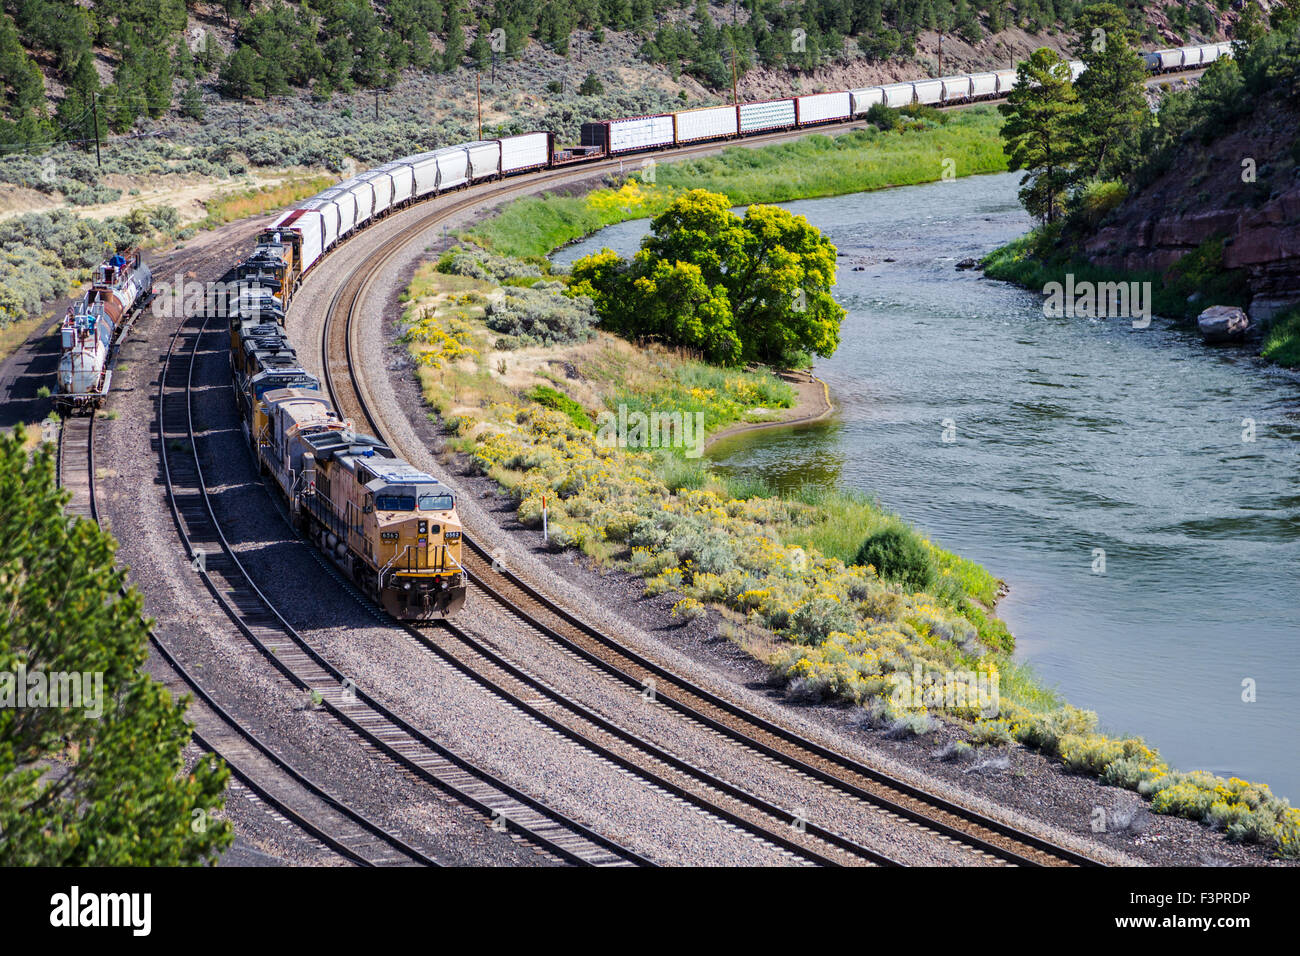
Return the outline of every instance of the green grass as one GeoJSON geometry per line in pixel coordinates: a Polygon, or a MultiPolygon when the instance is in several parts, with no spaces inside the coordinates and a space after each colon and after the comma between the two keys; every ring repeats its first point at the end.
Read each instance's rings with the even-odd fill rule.
{"type": "Polygon", "coordinates": [[[957,177],[1007,170],[1000,137],[1001,117],[992,107],[978,107],[953,114],[943,124],[917,123],[896,131],[856,130],[839,136],[811,135],[791,142],[756,148],[731,146],[717,156],[688,161],[657,163],[654,183],[632,182],[618,190],[602,189],[581,197],[551,195],[518,199],[465,234],[465,238],[497,253],[522,257],[547,255],[555,249],[615,223],[657,215],[682,191],[701,188],[725,194],[738,205],[792,201],[937,181],[949,170],[957,177]]]}
{"type": "Polygon", "coordinates": [[[1262,349],[1261,356],[1284,367],[1300,367],[1300,309],[1295,309],[1281,316],[1274,323],[1262,349]]]}
{"type": "Polygon", "coordinates": [[[734,146],[715,157],[660,165],[657,170],[658,185],[685,190],[699,188],[727,194],[736,204],[783,202],[937,181],[948,167],[956,177],[1007,170],[1007,161],[999,135],[1001,117],[992,107],[978,107],[953,115],[944,125],[922,125],[884,133],[871,127],[837,136],[815,135],[756,149],[734,146]]]}
{"type": "Polygon", "coordinates": [[[1072,254],[1068,247],[1059,247],[1055,240],[1060,229],[1039,228],[988,254],[982,262],[986,277],[1012,283],[1039,292],[1052,282],[1065,284],[1067,274],[1073,275],[1076,286],[1083,282],[1151,282],[1153,314],[1174,318],[1188,317],[1199,309],[1188,301],[1195,292],[1202,296],[1201,309],[1210,304],[1244,306],[1249,294],[1245,274],[1238,270],[1225,270],[1222,266],[1222,240],[1210,239],[1188,254],[1163,275],[1154,271],[1125,271],[1098,267],[1072,254]]]}
{"type": "Polygon", "coordinates": [[[594,431],[595,425],[581,405],[566,395],[553,388],[543,385],[537,385],[527,391],[525,397],[544,406],[560,412],[565,415],[578,427],[588,431],[594,431]]]}

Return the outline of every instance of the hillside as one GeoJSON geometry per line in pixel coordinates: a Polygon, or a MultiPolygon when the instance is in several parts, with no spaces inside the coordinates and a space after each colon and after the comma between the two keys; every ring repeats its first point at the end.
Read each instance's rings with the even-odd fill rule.
{"type": "Polygon", "coordinates": [[[1300,98],[1300,20],[1294,19],[1248,46],[1239,45],[1235,60],[1216,64],[1195,89],[1167,94],[1161,105],[1157,123],[1147,135],[1140,156],[1127,173],[1128,197],[1076,243],[1089,261],[1104,268],[1160,274],[1189,290],[1193,309],[1216,302],[1247,307],[1254,318],[1266,324],[1300,303],[1300,98]]]}
{"type": "Polygon", "coordinates": [[[1213,273],[1220,288],[1239,287],[1239,301],[1256,319],[1267,320],[1300,301],[1300,107],[1300,60],[1292,60],[1285,70],[1281,62],[1269,66],[1249,59],[1242,64],[1247,77],[1225,67],[1220,93],[1231,97],[1220,111],[1211,108],[1218,100],[1211,89],[1199,99],[1189,92],[1162,109],[1167,139],[1136,171],[1133,193],[1082,245],[1092,264],[1114,269],[1165,274],[1185,257],[1195,254],[1199,271],[1213,273]],[[1174,124],[1184,114],[1181,129],[1174,124]]]}
{"type": "MultiPolygon", "coordinates": [[[[500,0],[468,4],[461,0],[332,0],[204,3],[181,0],[104,0],[87,5],[76,0],[9,0],[0,19],[0,73],[5,79],[0,142],[10,144],[56,138],[89,138],[94,128],[86,112],[98,94],[103,131],[124,134],[162,116],[201,117],[206,93],[248,101],[310,92],[317,101],[359,90],[389,88],[416,75],[439,75],[462,87],[465,73],[501,71],[538,95],[563,96],[593,72],[599,81],[658,87],[691,100],[730,92],[734,72],[741,94],[753,96],[795,88],[820,89],[939,72],[941,34],[944,71],[1004,65],[1040,45],[1061,46],[1082,0],[773,0],[715,4],[685,0],[500,0]]],[[[1224,36],[1236,14],[1202,0],[1141,3],[1127,2],[1144,43],[1167,44],[1224,36]]]]}

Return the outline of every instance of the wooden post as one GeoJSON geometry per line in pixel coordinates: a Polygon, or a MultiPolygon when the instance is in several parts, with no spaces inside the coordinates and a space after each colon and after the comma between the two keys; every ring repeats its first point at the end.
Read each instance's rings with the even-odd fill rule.
{"type": "Polygon", "coordinates": [[[96,150],[97,168],[102,168],[102,164],[100,150],[100,140],[98,128],[97,99],[97,92],[92,92],[92,112],[96,150]]]}

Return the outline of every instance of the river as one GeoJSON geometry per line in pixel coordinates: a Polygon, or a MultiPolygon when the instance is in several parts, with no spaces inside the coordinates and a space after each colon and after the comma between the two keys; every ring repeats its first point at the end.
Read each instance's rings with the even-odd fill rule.
{"type": "MultiPolygon", "coordinates": [[[[1045,318],[1040,295],[955,269],[956,261],[993,250],[1031,227],[1017,200],[1018,174],[1002,174],[785,205],[824,231],[841,252],[836,298],[847,310],[839,352],[814,364],[840,410],[827,425],[741,434],[710,451],[719,468],[761,474],[780,484],[834,483],[867,491],[948,548],[985,565],[1011,587],[998,610],[1017,638],[1016,656],[1072,703],[1098,712],[1105,730],[1142,735],[1179,769],[1201,769],[1268,782],[1280,795],[1300,799],[1300,377],[1265,366],[1242,350],[1207,348],[1192,332],[1157,317],[1146,330],[1119,319],[1045,318]]],[[[555,255],[564,264],[607,245],[628,256],[649,227],[645,220],[616,225],[555,255]]]]}

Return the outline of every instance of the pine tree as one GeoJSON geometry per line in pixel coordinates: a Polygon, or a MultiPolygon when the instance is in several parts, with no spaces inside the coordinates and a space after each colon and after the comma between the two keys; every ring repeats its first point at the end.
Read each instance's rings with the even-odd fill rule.
{"type": "Polygon", "coordinates": [[[1080,167],[1084,177],[1106,175],[1107,160],[1114,157],[1125,144],[1135,139],[1150,118],[1143,89],[1147,74],[1141,58],[1134,46],[1135,39],[1124,11],[1114,4],[1104,3],[1085,8],[1074,23],[1078,36],[1073,48],[1074,55],[1087,67],[1074,84],[1083,111],[1079,133],[1080,167]]]}
{"type": "Polygon", "coordinates": [[[1001,133],[1010,168],[1026,170],[1019,196],[1027,211],[1047,223],[1054,223],[1060,214],[1066,192],[1077,177],[1075,165],[1079,152],[1077,132],[1081,111],[1072,83],[1069,65],[1051,49],[1040,48],[1018,66],[1016,84],[998,109],[1006,118],[1001,133]]]}
{"type": "Polygon", "coordinates": [[[55,486],[53,449],[45,444],[29,457],[22,427],[0,439],[0,540],[7,542],[0,560],[0,603],[7,614],[0,634],[0,865],[125,866],[201,864],[232,841],[230,824],[210,817],[223,804],[227,769],[205,758],[187,774],[181,757],[192,733],[184,718],[185,706],[141,668],[147,657],[147,627],[141,619],[142,599],[135,589],[119,594],[126,573],[114,563],[115,542],[91,521],[69,520],[62,511],[65,495],[55,486]],[[92,690],[72,706],[55,706],[48,690],[56,685],[72,694],[62,675],[77,677],[80,690],[92,690]],[[19,675],[23,675],[23,705],[19,706],[19,675]],[[44,678],[46,693],[37,697],[40,680],[44,678]]]}
{"type": "Polygon", "coordinates": [[[252,47],[242,44],[231,56],[222,69],[220,75],[220,82],[223,92],[228,96],[241,99],[249,96],[260,97],[263,89],[259,69],[261,65],[252,47]]]}
{"type": "Polygon", "coordinates": [[[187,84],[180,100],[179,111],[182,116],[196,120],[202,120],[205,114],[205,110],[202,100],[202,93],[195,80],[191,79],[187,84]]]}
{"type": "Polygon", "coordinates": [[[464,15],[460,5],[460,0],[453,0],[447,20],[447,37],[443,57],[443,70],[448,73],[459,68],[464,57],[465,51],[464,15]]]}

